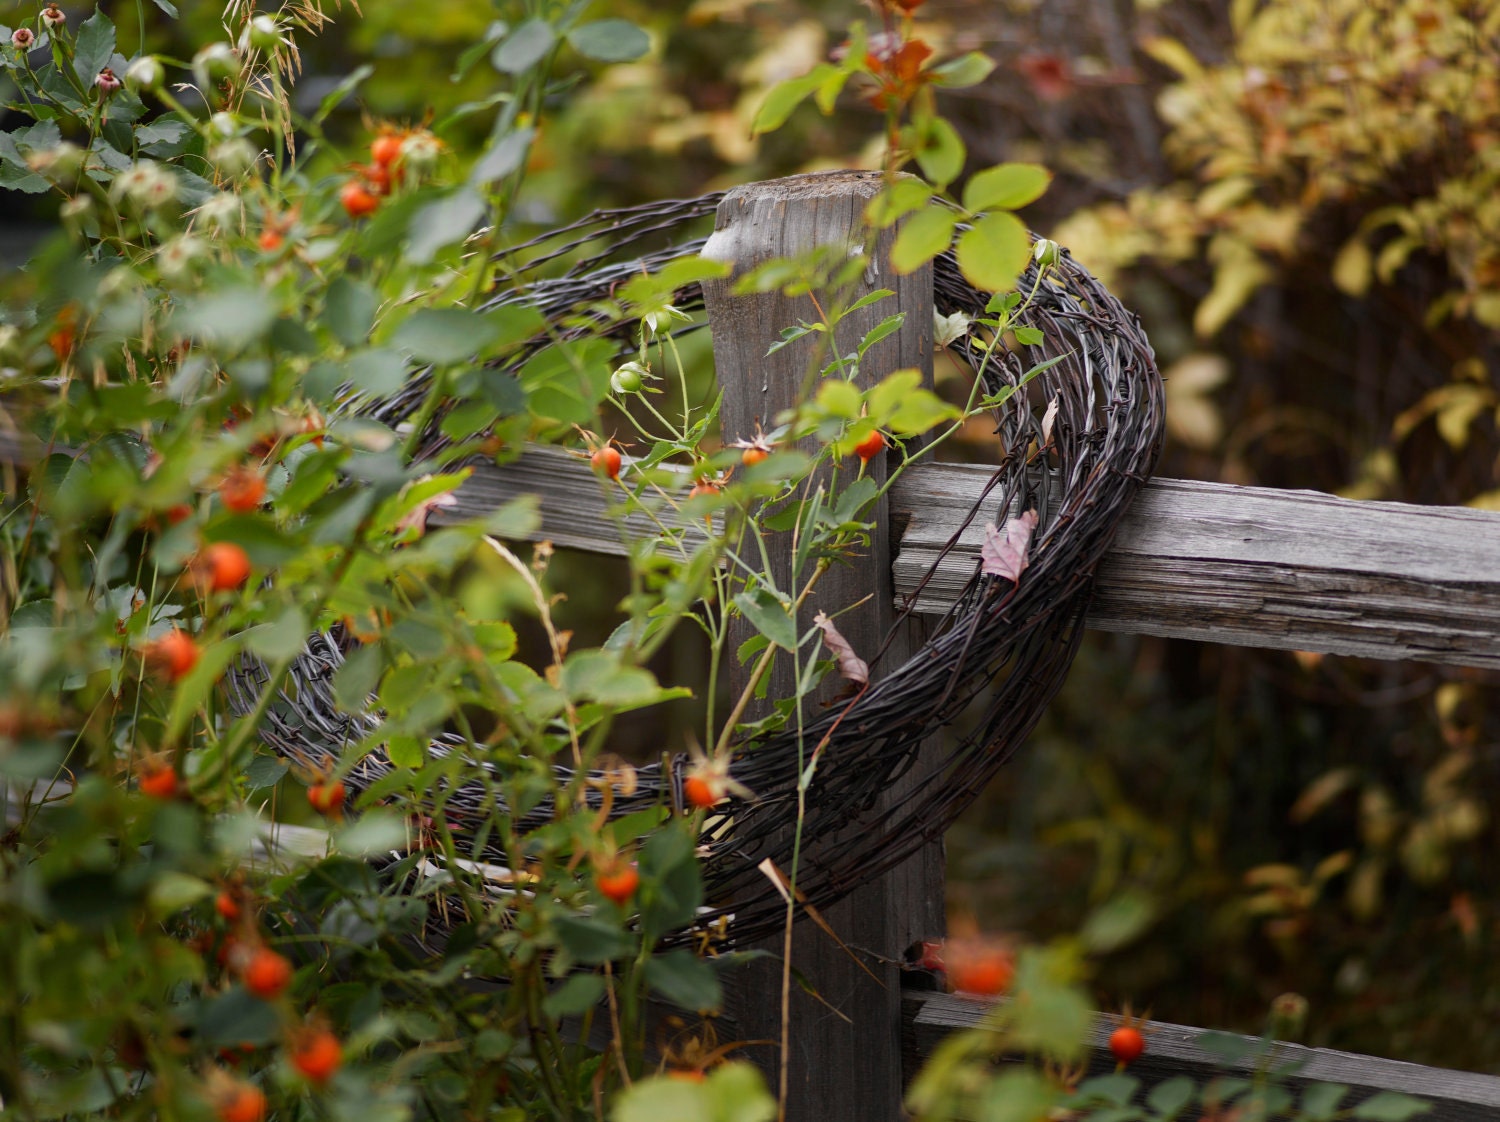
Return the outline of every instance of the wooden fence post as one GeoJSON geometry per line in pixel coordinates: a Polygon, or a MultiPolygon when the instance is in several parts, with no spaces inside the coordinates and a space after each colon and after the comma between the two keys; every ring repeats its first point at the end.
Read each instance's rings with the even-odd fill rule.
{"type": "MultiPolygon", "coordinates": [[[[723,198],[705,256],[733,264],[735,276],[704,285],[718,377],[723,392],[722,429],[726,440],[751,437],[758,422],[771,429],[779,412],[793,405],[805,381],[814,341],[807,338],[767,355],[782,329],[819,318],[809,296],[787,297],[777,293],[734,295],[734,278],[760,263],[830,245],[866,249],[871,261],[856,297],[883,287],[896,293],[852,315],[840,325],[834,345],[847,354],[878,322],[899,309],[907,314],[901,329],[872,347],[861,366],[861,385],[869,385],[898,368],[917,368],[932,383],[933,281],[930,267],[907,276],[897,276],[887,262],[894,231],[886,231],[869,246],[862,216],[867,203],[882,187],[879,173],[834,171],[739,187],[723,198]]],[[[896,1122],[901,1112],[901,989],[898,969],[867,954],[861,956],[878,983],[809,921],[794,926],[791,962],[823,998],[822,1002],[792,984],[787,1116],[792,1122],[896,1122]]],[[[942,843],[933,843],[901,866],[826,912],[826,918],[848,945],[894,961],[917,939],[938,937],[944,929],[942,843]]],[[[861,607],[839,618],[839,629],[863,657],[872,657],[895,621],[888,514],[884,501],[872,515],[876,528],[869,552],[824,574],[798,621],[803,629],[820,608],[831,614],[863,599],[861,607]]],[[[726,1011],[740,1040],[772,1040],[781,1038],[780,984],[782,939],[762,944],[778,957],[751,963],[731,990],[726,1011]]],[[[919,623],[905,624],[873,675],[898,667],[920,644],[919,623]]],[[[790,659],[777,662],[768,697],[793,694],[790,659]]],[[[776,1089],[780,1054],[769,1046],[750,1050],[776,1089]]],[[[790,534],[771,555],[781,588],[790,572],[790,534]]],[[[731,665],[731,688],[742,690],[750,668],[731,665]]],[[[901,797],[904,784],[894,784],[875,814],[901,797]]],[[[883,478],[885,465],[871,460],[870,469],[883,478]]],[[[752,632],[731,634],[731,649],[752,632]]]]}

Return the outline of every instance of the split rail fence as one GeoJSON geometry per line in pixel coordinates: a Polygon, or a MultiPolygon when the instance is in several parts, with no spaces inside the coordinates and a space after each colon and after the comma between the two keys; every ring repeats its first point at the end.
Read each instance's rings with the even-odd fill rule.
{"type": "MultiPolygon", "coordinates": [[[[1160,479],[1148,483],[1128,511],[1098,576],[1087,624],[1094,629],[1239,645],[1500,669],[1500,513],[1344,500],[1326,494],[1160,479]]],[[[944,1034],[975,1025],[989,1004],[945,994],[904,990],[897,963],[908,946],[943,932],[943,852],[939,838],[903,865],[824,913],[847,944],[875,953],[859,965],[811,923],[795,925],[792,962],[818,988],[820,999],[793,988],[788,1116],[793,1122],[897,1122],[904,1084],[944,1034]]],[[[826,573],[817,593],[822,604],[842,607],[875,592],[873,605],[840,617],[840,628],[857,650],[876,650],[907,605],[915,611],[890,650],[892,666],[920,644],[922,614],[943,614],[976,568],[983,531],[977,522],[948,550],[993,474],[983,466],[924,462],[902,474],[877,512],[869,555],[826,573]]],[[[857,244],[871,177],[848,174],[799,177],[737,189],[723,200],[705,254],[744,269],[824,244],[857,244]]],[[[767,354],[782,328],[811,317],[806,297],[733,294],[728,281],[705,285],[726,440],[747,436],[793,404],[807,361],[793,346],[767,354]]],[[[525,494],[538,497],[542,519],[535,537],[559,547],[619,556],[629,548],[609,510],[614,500],[578,453],[537,445],[506,466],[479,465],[444,518],[472,517],[525,494]]],[[[1429,1097],[1441,1122],[1500,1118],[1500,1079],[1287,1044],[1285,1058],[1305,1060],[1301,1078],[1349,1084],[1356,1103],[1365,1091],[1400,1090],[1429,1097]]],[[[916,367],[932,378],[932,273],[897,276],[878,267],[885,245],[876,245],[867,285],[896,292],[848,327],[852,339],[897,308],[908,316],[886,352],[889,368],[916,367]]],[[[780,1036],[779,962],[761,959],[731,992],[719,1040],[769,1041],[780,1036]]],[[[1184,1073],[1207,1079],[1221,1062],[1196,1043],[1204,1029],[1159,1024],[1135,1070],[1148,1080],[1184,1073]]],[[[1102,1017],[1095,1033],[1095,1071],[1109,1066],[1102,1017]]],[[[776,1082],[775,1048],[748,1051],[776,1082]]],[[[653,535],[657,526],[625,520],[623,534],[653,535]]]]}
{"type": "MultiPolygon", "coordinates": [[[[1500,669],[1500,513],[1344,500],[1324,494],[1157,478],[1146,485],[1128,512],[1098,574],[1087,626],[1101,630],[1247,646],[1500,669]]],[[[819,1000],[793,989],[789,1115],[793,1122],[894,1122],[901,1117],[902,1087],[945,1034],[977,1024],[988,1002],[903,988],[898,962],[914,941],[940,937],[943,930],[943,854],[937,838],[921,854],[824,913],[847,944],[875,953],[859,966],[809,922],[795,925],[792,961],[819,988],[819,1000]]],[[[919,644],[922,614],[943,614],[977,565],[982,529],[976,524],[946,548],[983,493],[992,472],[980,466],[925,462],[903,474],[881,505],[869,555],[831,571],[818,590],[825,604],[851,603],[875,592],[869,608],[839,620],[854,649],[875,650],[906,606],[914,608],[905,650],[919,644]]],[[[860,217],[872,186],[866,174],[801,177],[743,188],[725,197],[706,253],[743,268],[820,244],[852,243],[861,236],[860,217]]],[[[745,436],[789,406],[805,371],[794,347],[766,354],[781,329],[809,315],[796,300],[775,295],[735,296],[726,282],[705,286],[727,437],[745,436]]],[[[596,554],[625,555],[620,526],[608,516],[611,497],[578,454],[537,445],[506,466],[479,465],[444,519],[471,517],[522,495],[538,496],[542,520],[534,539],[596,554]]],[[[1299,1078],[1348,1084],[1355,1094],[1398,1089],[1430,1099],[1437,1122],[1500,1119],[1500,1078],[1285,1044],[1285,1058],[1305,1061],[1299,1078]]],[[[875,268],[868,284],[896,289],[895,305],[909,314],[891,349],[893,365],[932,370],[931,271],[898,278],[875,268]]],[[[780,1034],[779,963],[761,961],[732,993],[719,1039],[771,1040],[780,1034]]],[[[1156,1023],[1135,1070],[1149,1081],[1185,1073],[1207,1079],[1222,1063],[1197,1043],[1204,1029],[1156,1023]]],[[[1094,1039],[1095,1071],[1110,1065],[1103,1043],[1110,1025],[1100,1017],[1094,1039]]],[[[775,1048],[749,1051],[776,1082],[775,1048]]],[[[16,441],[0,439],[0,457],[30,459],[16,441]]],[[[654,534],[657,527],[625,521],[624,533],[654,534]]],[[[868,328],[892,307],[882,302],[868,328]]]]}

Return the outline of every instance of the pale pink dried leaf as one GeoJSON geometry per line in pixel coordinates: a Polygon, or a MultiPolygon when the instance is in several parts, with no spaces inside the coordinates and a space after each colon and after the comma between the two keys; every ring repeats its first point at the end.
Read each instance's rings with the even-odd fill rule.
{"type": "Polygon", "coordinates": [[[1042,442],[1044,447],[1051,443],[1052,431],[1060,407],[1060,393],[1052,399],[1044,413],[1041,424],[1042,442]]]}
{"type": "Polygon", "coordinates": [[[825,643],[835,656],[839,671],[847,679],[862,685],[867,684],[869,679],[869,669],[867,664],[855,654],[853,648],[824,613],[819,612],[814,619],[814,623],[823,633],[825,643]]]}
{"type": "Polygon", "coordinates": [[[398,520],[394,532],[399,537],[413,530],[419,538],[425,533],[431,512],[435,509],[449,509],[458,507],[458,501],[452,494],[444,492],[433,496],[420,502],[398,520]]]}
{"type": "Polygon", "coordinates": [[[992,524],[985,526],[985,540],[981,548],[982,570],[985,574],[996,575],[1017,582],[1029,563],[1027,553],[1031,537],[1038,523],[1038,516],[1035,509],[1008,520],[1003,533],[992,524]]]}

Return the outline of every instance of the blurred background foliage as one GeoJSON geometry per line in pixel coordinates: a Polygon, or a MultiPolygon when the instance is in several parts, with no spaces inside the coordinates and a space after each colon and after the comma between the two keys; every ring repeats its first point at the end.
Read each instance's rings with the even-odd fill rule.
{"type": "MultiPolygon", "coordinates": [[[[1168,377],[1170,434],[1162,475],[1339,492],[1350,497],[1500,507],[1497,429],[1500,298],[1500,4],[1440,0],[931,0],[920,12],[930,42],[989,53],[1000,65],[984,85],[943,95],[976,166],[1019,159],[1046,163],[1058,177],[1027,218],[1096,269],[1143,318],[1168,377]]],[[[1099,999],[1186,1023],[1255,1030],[1271,997],[1295,989],[1312,1001],[1306,1042],[1448,1066],[1500,1072],[1500,873],[1495,865],[1500,738],[1493,674],[1093,634],[1034,740],[949,835],[951,908],[987,928],[1036,939],[1096,921],[1114,925],[1120,947],[1099,965],[1099,999]]],[[[805,105],[779,133],[752,140],[749,121],[768,87],[824,60],[862,11],[846,3],[775,0],[610,1],[593,14],[624,15],[652,31],[653,51],[544,110],[520,216],[542,226],[594,208],[676,196],[825,166],[875,166],[881,119],[851,94],[832,119],[805,105]]],[[[462,52],[483,50],[493,23],[517,14],[481,1],[345,3],[332,30],[302,41],[305,98],[314,103],[366,56],[376,69],[333,123],[354,148],[377,120],[437,122],[458,152],[480,141],[494,116],[493,69],[455,70],[462,52]]],[[[600,561],[558,555],[558,584],[571,590],[558,620],[593,641],[611,628],[625,581],[600,561]]],[[[146,35],[169,54],[179,30],[144,3],[146,35]]],[[[200,36],[216,22],[219,4],[185,4],[184,21],[200,36]]],[[[665,729],[627,728],[625,748],[651,757],[665,729]]],[[[954,454],[983,461],[996,453],[982,426],[954,454]]],[[[674,649],[662,680],[682,681],[695,655],[674,649]]],[[[9,214],[6,243],[29,241],[25,215],[9,214]]]]}

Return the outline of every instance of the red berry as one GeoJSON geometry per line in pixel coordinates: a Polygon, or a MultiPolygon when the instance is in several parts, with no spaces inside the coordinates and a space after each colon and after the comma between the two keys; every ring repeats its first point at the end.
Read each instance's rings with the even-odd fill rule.
{"type": "Polygon", "coordinates": [[[878,430],[874,430],[855,446],[855,452],[863,462],[867,462],[885,449],[886,443],[883,434],[878,430]]]}
{"type": "Polygon", "coordinates": [[[325,1028],[315,1028],[302,1035],[296,1044],[291,1059],[292,1066],[306,1078],[316,1083],[326,1082],[340,1068],[342,1061],[342,1050],[339,1040],[325,1028]]]}
{"type": "Polygon", "coordinates": [[[595,451],[589,459],[595,472],[603,475],[612,480],[618,479],[621,470],[622,460],[621,454],[613,446],[607,445],[595,451]]]}
{"type": "Polygon", "coordinates": [[[711,480],[704,480],[695,484],[693,488],[689,491],[688,498],[696,498],[704,496],[717,495],[720,493],[720,486],[715,482],[711,480]]]}
{"type": "Polygon", "coordinates": [[[215,900],[215,908],[219,915],[228,922],[234,922],[238,920],[243,912],[236,896],[229,891],[220,891],[215,900]]]}
{"type": "Polygon", "coordinates": [[[1123,1025],[1113,1031],[1109,1038],[1108,1044],[1111,1052],[1121,1065],[1127,1065],[1140,1057],[1146,1049],[1145,1037],[1138,1028],[1128,1025],[1123,1025]]]}
{"type": "Polygon", "coordinates": [[[387,133],[376,137],[371,144],[371,156],[374,163],[382,168],[389,168],[400,158],[403,146],[403,139],[400,135],[393,133],[387,133]]]}
{"type": "Polygon", "coordinates": [[[1009,989],[1014,973],[1014,959],[1010,948],[996,940],[978,936],[949,939],[941,949],[940,960],[950,982],[955,990],[977,995],[996,996],[1009,989]]]}
{"type": "Polygon", "coordinates": [[[175,770],[170,766],[144,768],[138,778],[138,787],[142,793],[154,799],[169,800],[175,797],[178,791],[178,780],[175,770]]]}
{"type": "Polygon", "coordinates": [[[710,809],[718,804],[723,796],[712,781],[704,775],[691,775],[684,780],[684,793],[689,803],[698,809],[710,809]]]}
{"type": "Polygon", "coordinates": [[[336,780],[331,782],[314,784],[308,788],[307,797],[310,805],[321,814],[332,816],[340,814],[346,793],[344,783],[336,780]]]}
{"type": "Polygon", "coordinates": [[[368,189],[377,196],[384,196],[390,193],[391,179],[391,174],[387,167],[377,163],[360,166],[357,170],[368,189]]]}
{"type": "Polygon", "coordinates": [[[245,550],[236,544],[227,542],[215,542],[204,548],[195,564],[200,583],[210,591],[232,591],[244,585],[251,571],[251,563],[245,550]]]}
{"type": "Polygon", "coordinates": [[[269,253],[279,250],[284,245],[284,236],[280,231],[268,228],[261,233],[258,239],[258,245],[262,251],[269,253]]]}
{"type": "Polygon", "coordinates": [[[375,211],[379,204],[378,198],[359,180],[350,180],[344,184],[339,193],[340,202],[350,218],[355,219],[367,216],[375,211]]]}
{"type": "Polygon", "coordinates": [[[752,447],[743,449],[741,459],[743,464],[748,467],[759,463],[765,460],[769,454],[767,450],[759,447],[752,447]]]}
{"type": "Polygon", "coordinates": [[[188,632],[175,628],[148,645],[146,653],[148,661],[162,672],[172,681],[178,681],[192,670],[199,658],[200,652],[198,645],[188,632]]]}
{"type": "Polygon", "coordinates": [[[226,1087],[216,1099],[215,1108],[220,1122],[261,1122],[265,1115],[267,1104],[266,1096],[260,1089],[249,1083],[236,1081],[226,1087]]]}
{"type": "Polygon", "coordinates": [[[627,864],[596,872],[596,884],[601,894],[618,905],[624,905],[634,894],[640,882],[639,874],[634,865],[627,864]]]}
{"type": "Polygon", "coordinates": [[[257,510],[265,496],[266,486],[263,474],[254,467],[242,465],[232,470],[219,485],[219,494],[226,508],[235,513],[247,513],[257,510]]]}
{"type": "Polygon", "coordinates": [[[284,991],[292,978],[293,968],[289,960],[269,948],[262,946],[254,949],[244,962],[241,972],[241,979],[247,990],[256,996],[268,1000],[276,997],[284,991]]]}

